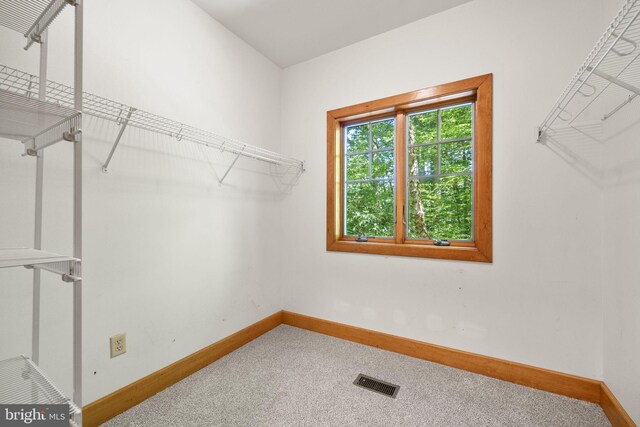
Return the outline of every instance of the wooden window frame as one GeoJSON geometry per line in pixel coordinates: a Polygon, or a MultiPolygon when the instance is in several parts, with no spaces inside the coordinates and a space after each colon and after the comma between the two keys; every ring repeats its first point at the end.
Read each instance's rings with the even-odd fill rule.
{"type": "Polygon", "coordinates": [[[487,74],[334,110],[327,111],[327,251],[332,251],[484,262],[492,262],[492,94],[493,74],[487,74]],[[406,238],[406,227],[402,220],[406,188],[406,115],[412,112],[465,102],[474,100],[474,137],[473,180],[474,184],[473,241],[452,241],[450,246],[435,246],[432,240],[414,240],[406,238]],[[395,197],[395,238],[371,239],[367,242],[356,242],[354,238],[343,235],[343,203],[342,190],[344,179],[342,130],[345,124],[360,120],[368,120],[381,117],[391,117],[396,116],[396,140],[395,153],[396,186],[395,197]]]}

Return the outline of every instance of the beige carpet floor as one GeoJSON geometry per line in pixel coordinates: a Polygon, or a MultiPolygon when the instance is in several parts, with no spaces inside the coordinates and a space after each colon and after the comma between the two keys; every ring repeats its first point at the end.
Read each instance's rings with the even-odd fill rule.
{"type": "Polygon", "coordinates": [[[476,426],[573,426],[580,427],[611,426],[598,405],[525,387],[288,326],[282,325],[270,332],[106,423],[106,427],[134,426],[145,427],[176,426],[476,426]],[[356,386],[352,383],[360,372],[401,387],[395,399],[356,386]]]}

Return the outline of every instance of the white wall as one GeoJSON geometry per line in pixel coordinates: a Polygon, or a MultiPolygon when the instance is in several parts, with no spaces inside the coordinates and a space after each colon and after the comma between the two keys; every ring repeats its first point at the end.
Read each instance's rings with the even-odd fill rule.
{"type": "MultiPolygon", "coordinates": [[[[281,309],[279,297],[280,271],[278,236],[282,195],[263,164],[242,158],[220,187],[213,173],[221,175],[231,158],[216,152],[206,152],[216,171],[210,167],[198,146],[129,127],[106,175],[100,171],[119,128],[115,124],[89,117],[84,122],[84,400],[85,404],[159,369],[281,309]],[[109,336],[126,331],[129,353],[114,359],[109,359],[109,336]]],[[[86,1],[85,12],[85,90],[267,148],[279,149],[279,106],[281,70],[204,13],[188,0],[86,1]]],[[[0,141],[0,246],[32,246],[34,159],[21,157],[20,143],[0,141]]],[[[42,366],[64,390],[71,392],[71,295],[70,286],[46,273],[43,301],[43,333],[42,366]]],[[[71,253],[70,145],[61,143],[47,152],[44,244],[47,249],[71,253]]],[[[30,351],[31,296],[30,274],[25,270],[0,270],[0,359],[30,351]]],[[[50,79],[72,83],[72,11],[66,11],[51,29],[50,79]]],[[[23,37],[5,30],[0,35],[0,63],[37,73],[38,51],[22,52],[23,37]]]]}
{"type": "Polygon", "coordinates": [[[535,1],[477,0],[290,68],[284,71],[282,106],[284,151],[307,160],[308,170],[292,197],[284,200],[286,266],[292,270],[285,276],[284,309],[460,349],[594,378],[602,378],[601,258],[599,250],[591,249],[601,233],[600,189],[543,145],[535,144],[535,130],[604,29],[601,23],[602,2],[598,0],[535,1]],[[488,264],[325,252],[326,110],[478,75],[494,72],[494,205],[494,263],[488,264]]]}
{"type": "MultiPolygon", "coordinates": [[[[604,306],[604,379],[608,386],[637,423],[640,423],[640,338],[640,265],[638,261],[638,242],[640,238],[638,223],[640,216],[640,115],[640,104],[632,102],[606,121],[603,148],[604,154],[601,166],[604,188],[603,254],[604,260],[603,294],[604,306]]],[[[633,84],[639,84],[640,80],[636,78],[633,84]]]]}
{"type": "MultiPolygon", "coordinates": [[[[640,104],[632,102],[606,121],[603,130],[602,156],[598,164],[603,184],[603,228],[602,251],[604,264],[603,277],[604,353],[604,381],[636,423],[640,424],[640,340],[640,267],[638,263],[638,242],[640,238],[638,223],[640,216],[640,130],[640,104]]],[[[605,15],[611,15],[621,7],[621,0],[606,0],[605,5],[610,12],[605,15]]],[[[611,102],[615,105],[627,94],[614,91],[611,102]]],[[[633,75],[631,83],[640,86],[640,79],[633,75]]]]}
{"type": "Polygon", "coordinates": [[[640,229],[637,222],[640,217],[640,147],[638,143],[640,136],[640,105],[632,103],[611,119],[608,129],[626,129],[621,133],[611,137],[605,142],[606,162],[603,170],[607,185],[604,191],[604,207],[603,252],[605,264],[603,286],[604,308],[604,380],[636,422],[640,422],[640,366],[637,362],[640,358],[640,276],[640,266],[638,262],[638,241],[640,241],[640,229]],[[628,126],[621,127],[620,121],[628,126]]]}

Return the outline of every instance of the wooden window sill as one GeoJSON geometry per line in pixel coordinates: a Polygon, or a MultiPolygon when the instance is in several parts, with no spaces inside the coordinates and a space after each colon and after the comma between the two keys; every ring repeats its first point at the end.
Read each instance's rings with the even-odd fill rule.
{"type": "Polygon", "coordinates": [[[466,244],[458,246],[440,246],[411,243],[398,244],[394,243],[364,242],[358,242],[351,240],[337,240],[327,245],[327,251],[360,253],[363,254],[373,254],[395,256],[416,257],[442,259],[483,262],[489,263],[493,260],[477,247],[466,244]]]}

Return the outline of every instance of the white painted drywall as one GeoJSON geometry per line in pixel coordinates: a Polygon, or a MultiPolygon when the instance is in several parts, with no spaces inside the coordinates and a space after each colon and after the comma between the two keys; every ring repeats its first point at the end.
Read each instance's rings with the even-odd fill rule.
{"type": "MultiPolygon", "coordinates": [[[[604,264],[603,275],[603,302],[604,338],[603,373],[605,382],[636,423],[640,424],[640,332],[640,265],[638,261],[638,242],[640,238],[638,223],[640,216],[640,122],[640,104],[636,99],[606,121],[603,129],[602,160],[599,164],[603,185],[603,225],[602,252],[604,264]]],[[[622,0],[605,0],[605,6],[609,12],[603,15],[613,15],[622,5],[622,0]]],[[[614,97],[625,96],[624,91],[614,93],[614,97]]],[[[631,83],[638,85],[640,81],[636,78],[631,83]]]]}
{"type": "Polygon", "coordinates": [[[543,145],[535,144],[535,131],[602,32],[601,18],[602,4],[599,0],[535,1],[477,0],[284,70],[282,106],[283,150],[307,160],[307,172],[291,197],[284,200],[286,266],[284,308],[309,315],[469,351],[593,378],[602,378],[601,255],[597,243],[601,234],[600,188],[543,145]],[[494,263],[488,264],[325,252],[326,110],[487,73],[494,73],[493,225],[494,263]]]}
{"type": "MultiPolygon", "coordinates": [[[[85,404],[159,369],[281,309],[279,294],[279,221],[282,195],[263,164],[242,157],[220,187],[213,173],[222,174],[232,158],[216,152],[207,152],[216,172],[209,165],[198,146],[129,127],[106,175],[100,170],[118,131],[116,124],[89,117],[84,121],[84,400],[85,404]],[[128,354],[109,359],[109,335],[127,332],[128,354]]],[[[187,0],[87,1],[85,7],[85,90],[266,148],[279,149],[279,106],[281,70],[187,0]]],[[[35,160],[21,157],[21,144],[0,140],[0,246],[32,246],[35,160]]],[[[43,343],[41,365],[67,393],[71,388],[71,287],[46,273],[43,289],[43,343]]],[[[47,150],[44,245],[50,250],[71,253],[71,162],[68,142],[47,150]]],[[[0,359],[30,351],[31,296],[30,273],[25,270],[0,270],[0,359]]],[[[72,11],[66,11],[51,28],[50,79],[72,84],[72,11]]],[[[0,63],[37,73],[37,49],[24,53],[22,35],[8,31],[0,32],[0,63]]]]}
{"type": "Polygon", "coordinates": [[[450,8],[470,0],[403,0],[400,4],[395,0],[333,0],[311,1],[289,0],[244,0],[240,1],[218,0],[193,0],[214,18],[268,57],[275,63],[284,68],[365,39],[424,17],[436,14],[450,8]]]}
{"type": "Polygon", "coordinates": [[[640,241],[640,229],[637,222],[640,217],[640,116],[640,103],[631,103],[608,121],[607,128],[611,131],[604,145],[606,163],[603,169],[603,177],[606,183],[604,190],[603,252],[604,260],[603,293],[604,307],[604,380],[614,394],[636,422],[640,423],[640,333],[640,265],[638,261],[638,241],[640,241]],[[625,130],[617,135],[611,135],[621,129],[625,130]]]}
{"type": "MultiPolygon", "coordinates": [[[[603,227],[602,252],[604,264],[603,277],[604,353],[604,381],[637,424],[640,424],[640,331],[640,265],[638,261],[640,234],[638,223],[640,215],[640,104],[636,98],[604,123],[601,161],[598,165],[602,177],[603,193],[603,227]]],[[[612,105],[618,105],[629,93],[612,88],[612,105]]],[[[612,13],[621,7],[621,0],[607,0],[605,4],[612,13]]],[[[630,83],[640,86],[640,79],[632,75],[630,83]]],[[[628,73],[622,77],[629,79],[628,73]]]]}

